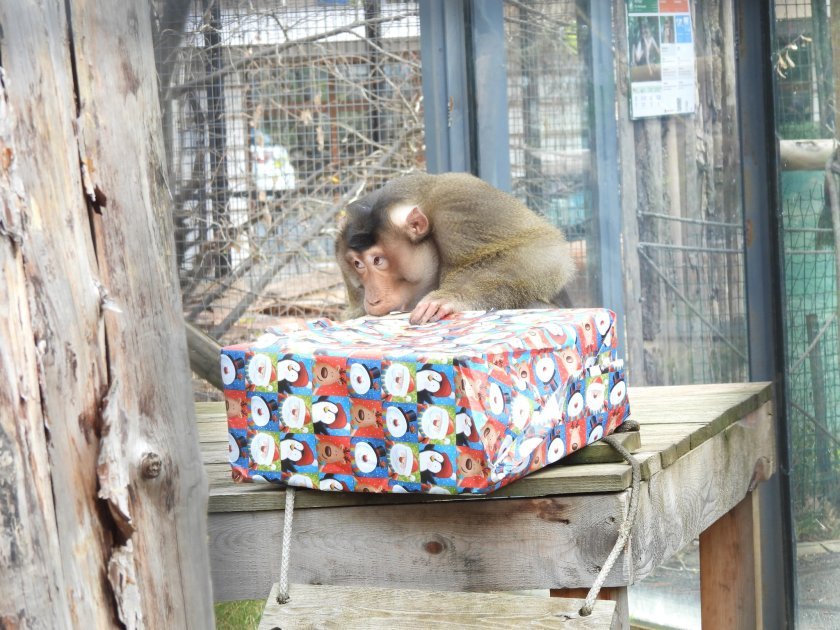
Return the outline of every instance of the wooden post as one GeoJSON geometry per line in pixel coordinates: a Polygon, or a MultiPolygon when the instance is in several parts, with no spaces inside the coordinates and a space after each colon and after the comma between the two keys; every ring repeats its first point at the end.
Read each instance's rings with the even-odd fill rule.
{"type": "Polygon", "coordinates": [[[742,501],[700,535],[700,563],[702,628],[711,630],[723,628],[742,629],[763,627],[760,574],[760,544],[758,512],[758,493],[751,491],[742,501]]]}
{"type": "Polygon", "coordinates": [[[37,3],[0,3],[0,57],[5,71],[0,97],[0,311],[0,539],[0,627],[91,628],[205,628],[213,626],[206,525],[207,488],[199,452],[180,299],[174,268],[171,216],[163,186],[164,164],[148,2],[113,3],[102,0],[48,0],[37,3]]]}

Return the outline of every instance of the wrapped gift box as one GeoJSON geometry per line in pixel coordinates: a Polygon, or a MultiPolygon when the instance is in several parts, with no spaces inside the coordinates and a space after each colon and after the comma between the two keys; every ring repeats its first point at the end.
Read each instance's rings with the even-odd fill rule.
{"type": "Polygon", "coordinates": [[[235,481],[264,481],[334,491],[379,492],[486,493],[551,463],[616,429],[630,415],[622,362],[616,359],[615,315],[607,309],[545,310],[466,312],[429,325],[409,326],[407,315],[357,319],[342,323],[320,320],[297,332],[270,332],[253,343],[223,347],[221,358],[229,431],[229,458],[235,481]]]}

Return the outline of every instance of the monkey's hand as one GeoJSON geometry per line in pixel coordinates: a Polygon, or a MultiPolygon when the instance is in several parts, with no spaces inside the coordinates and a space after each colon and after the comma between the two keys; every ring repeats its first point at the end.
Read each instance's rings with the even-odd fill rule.
{"type": "Polygon", "coordinates": [[[449,315],[462,309],[454,298],[435,291],[428,294],[418,303],[411,313],[409,320],[411,324],[422,324],[431,322],[435,322],[449,315]]]}

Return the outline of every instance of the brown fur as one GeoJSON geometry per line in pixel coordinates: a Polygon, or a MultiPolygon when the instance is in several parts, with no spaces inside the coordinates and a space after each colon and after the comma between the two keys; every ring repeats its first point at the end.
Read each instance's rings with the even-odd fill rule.
{"type": "MultiPolygon", "coordinates": [[[[438,175],[416,174],[396,179],[359,201],[371,207],[384,206],[389,213],[396,205],[415,205],[427,218],[430,226],[427,234],[413,235],[403,226],[390,225],[391,215],[387,216],[384,228],[391,234],[400,230],[407,247],[427,247],[432,243],[439,259],[439,287],[419,301],[446,303],[453,310],[524,308],[539,303],[549,303],[572,277],[573,265],[568,245],[562,232],[533,212],[517,199],[466,173],[447,173],[438,175]]],[[[347,228],[346,224],[337,241],[337,252],[347,288],[351,315],[364,313],[364,288],[342,256],[347,250],[347,228]]]]}

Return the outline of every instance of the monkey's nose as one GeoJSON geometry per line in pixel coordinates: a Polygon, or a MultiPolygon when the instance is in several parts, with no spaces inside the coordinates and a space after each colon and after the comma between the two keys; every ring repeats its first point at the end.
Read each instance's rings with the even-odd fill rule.
{"type": "Polygon", "coordinates": [[[368,299],[367,302],[370,306],[375,306],[379,305],[382,301],[381,299],[377,299],[373,300],[368,299]]]}

